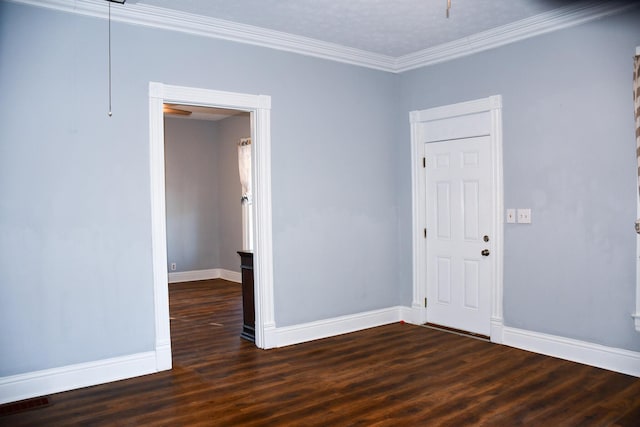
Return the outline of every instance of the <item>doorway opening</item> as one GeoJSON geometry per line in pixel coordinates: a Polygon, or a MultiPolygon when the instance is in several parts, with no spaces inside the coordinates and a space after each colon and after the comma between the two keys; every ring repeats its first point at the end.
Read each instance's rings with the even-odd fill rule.
{"type": "Polygon", "coordinates": [[[220,278],[237,282],[241,281],[240,265],[237,250],[252,251],[252,221],[251,168],[250,137],[251,131],[250,114],[245,111],[164,103],[165,159],[165,176],[168,261],[169,283],[193,281],[220,278]]]}
{"type": "MultiPolygon", "coordinates": [[[[244,326],[242,321],[238,322],[238,313],[251,312],[243,314],[253,321],[254,316],[254,304],[244,303],[240,291],[242,280],[240,250],[250,251],[251,224],[247,219],[251,200],[250,168],[251,152],[247,142],[251,133],[250,114],[244,111],[175,104],[164,104],[166,220],[169,287],[169,304],[173,366],[184,367],[205,358],[226,353],[236,345],[244,326]]],[[[250,323],[252,343],[254,326],[250,323]]],[[[253,289],[247,289],[247,293],[253,294],[253,289]]]]}
{"type": "Polygon", "coordinates": [[[151,82],[149,86],[151,200],[153,275],[157,370],[171,369],[171,346],[168,293],[165,181],[164,120],[163,108],[164,104],[217,108],[244,111],[250,114],[252,149],[252,163],[254,247],[255,318],[256,346],[260,348],[270,348],[275,346],[270,332],[275,329],[273,298],[273,256],[272,252],[270,138],[270,97],[263,95],[251,95],[169,85],[151,82]]]}

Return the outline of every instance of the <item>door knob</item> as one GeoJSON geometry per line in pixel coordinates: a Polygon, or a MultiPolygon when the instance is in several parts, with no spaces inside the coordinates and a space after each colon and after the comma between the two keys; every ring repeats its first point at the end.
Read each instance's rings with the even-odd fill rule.
{"type": "Polygon", "coordinates": [[[489,256],[490,252],[489,249],[485,249],[481,251],[481,255],[484,256],[489,256]]]}

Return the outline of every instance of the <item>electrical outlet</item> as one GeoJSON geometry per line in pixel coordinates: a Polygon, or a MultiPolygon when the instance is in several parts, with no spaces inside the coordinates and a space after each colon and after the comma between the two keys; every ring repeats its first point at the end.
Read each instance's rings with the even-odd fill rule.
{"type": "Polygon", "coordinates": [[[527,208],[528,209],[517,209],[517,222],[520,223],[531,223],[531,209],[527,208]]]}
{"type": "Polygon", "coordinates": [[[507,209],[506,212],[506,222],[509,223],[516,223],[516,210],[514,209],[507,209]]]}
{"type": "Polygon", "coordinates": [[[170,266],[171,271],[175,271],[177,267],[177,266],[175,262],[172,262],[170,266]]]}

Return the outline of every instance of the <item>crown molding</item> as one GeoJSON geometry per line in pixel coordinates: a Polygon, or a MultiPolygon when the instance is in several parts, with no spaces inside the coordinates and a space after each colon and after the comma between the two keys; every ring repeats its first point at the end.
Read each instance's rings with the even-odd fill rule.
{"type": "MultiPolygon", "coordinates": [[[[395,58],[388,56],[296,35],[199,15],[135,3],[122,5],[111,3],[111,21],[157,28],[217,39],[221,39],[280,50],[390,72],[394,72],[395,58]]],[[[108,3],[103,0],[7,0],[12,2],[105,19],[108,17],[108,3]]]]}
{"type": "Polygon", "coordinates": [[[603,2],[597,1],[588,1],[560,8],[476,34],[457,40],[397,58],[394,71],[398,73],[462,57],[547,33],[578,25],[639,6],[637,4],[620,1],[603,2]]]}
{"type": "MultiPolygon", "coordinates": [[[[398,73],[458,58],[539,35],[587,22],[632,8],[638,4],[615,0],[610,2],[588,1],[561,8],[447,43],[399,57],[394,57],[259,27],[141,4],[122,4],[111,3],[111,19],[114,21],[180,32],[193,35],[226,40],[260,46],[364,67],[389,72],[398,73]]],[[[12,2],[105,19],[108,15],[107,3],[103,0],[7,0],[12,2]]]]}

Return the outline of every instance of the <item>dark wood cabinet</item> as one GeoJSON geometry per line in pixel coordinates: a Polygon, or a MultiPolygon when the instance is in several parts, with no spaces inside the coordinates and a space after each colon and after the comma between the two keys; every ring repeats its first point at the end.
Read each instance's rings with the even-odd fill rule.
{"type": "Polygon", "coordinates": [[[242,289],[243,321],[243,328],[241,333],[241,337],[255,343],[255,315],[254,292],[253,254],[252,252],[244,251],[237,251],[241,259],[242,289]]]}

